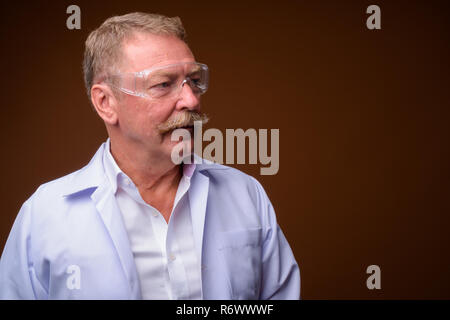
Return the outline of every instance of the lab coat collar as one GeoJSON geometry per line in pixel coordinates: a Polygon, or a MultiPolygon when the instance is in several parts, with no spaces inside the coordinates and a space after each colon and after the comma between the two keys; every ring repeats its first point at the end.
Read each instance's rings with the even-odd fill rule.
{"type": "Polygon", "coordinates": [[[86,166],[75,172],[69,177],[70,181],[65,184],[65,190],[63,190],[63,197],[71,196],[88,189],[96,188],[103,183],[107,178],[104,170],[102,161],[105,143],[103,143],[90,161],[86,166]]]}
{"type": "Polygon", "coordinates": [[[189,199],[193,231],[195,246],[199,263],[203,266],[202,258],[203,238],[207,203],[209,188],[209,179],[206,175],[198,174],[193,176],[189,192],[189,199]]]}

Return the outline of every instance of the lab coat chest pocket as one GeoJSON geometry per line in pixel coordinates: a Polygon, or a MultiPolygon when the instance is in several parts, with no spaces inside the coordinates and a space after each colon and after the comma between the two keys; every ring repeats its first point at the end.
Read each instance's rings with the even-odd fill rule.
{"type": "Polygon", "coordinates": [[[259,295],[261,279],[262,259],[261,234],[261,228],[254,228],[252,229],[225,231],[221,233],[221,245],[219,249],[223,258],[231,287],[232,299],[258,299],[259,295]]]}

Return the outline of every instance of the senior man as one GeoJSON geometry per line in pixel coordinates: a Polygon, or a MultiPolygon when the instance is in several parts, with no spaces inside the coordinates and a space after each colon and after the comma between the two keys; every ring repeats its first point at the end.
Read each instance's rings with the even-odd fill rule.
{"type": "Polygon", "coordinates": [[[200,112],[200,97],[208,88],[208,67],[196,61],[185,40],[186,36],[180,19],[145,13],[133,13],[109,18],[87,38],[83,65],[87,90],[93,106],[105,124],[109,137],[101,146],[87,166],[71,174],[42,185],[23,205],[12,228],[0,261],[0,298],[7,299],[298,299],[300,295],[300,278],[299,269],[292,252],[277,222],[273,208],[261,185],[253,178],[233,168],[207,162],[174,164],[171,154],[177,142],[171,140],[171,133],[178,128],[192,129],[194,121],[207,121],[206,116],[200,112]]]}

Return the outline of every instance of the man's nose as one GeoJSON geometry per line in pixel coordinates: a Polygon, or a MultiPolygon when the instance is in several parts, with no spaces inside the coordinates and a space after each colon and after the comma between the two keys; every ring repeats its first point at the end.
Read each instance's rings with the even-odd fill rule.
{"type": "Polygon", "coordinates": [[[180,90],[181,90],[179,99],[177,103],[180,109],[186,108],[190,110],[199,110],[200,108],[200,95],[194,93],[189,82],[190,81],[185,80],[182,84],[180,90]]]}

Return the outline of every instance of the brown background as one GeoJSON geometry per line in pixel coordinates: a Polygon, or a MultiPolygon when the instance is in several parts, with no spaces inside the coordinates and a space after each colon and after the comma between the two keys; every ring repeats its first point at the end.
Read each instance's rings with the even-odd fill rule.
{"type": "Polygon", "coordinates": [[[190,45],[199,61],[209,64],[211,71],[211,86],[203,101],[203,109],[213,118],[208,126],[219,128],[280,128],[280,172],[274,176],[259,176],[259,165],[236,166],[260,180],[271,198],[281,226],[292,247],[301,268],[303,299],[387,299],[450,298],[450,245],[449,102],[449,7],[446,1],[240,1],[236,2],[208,1],[2,1],[1,8],[1,142],[2,150],[1,165],[3,180],[1,184],[0,249],[4,245],[15,217],[21,205],[40,184],[73,171],[86,164],[106,136],[103,124],[90,107],[84,93],[81,69],[83,43],[89,32],[111,15],[137,11],[146,11],[181,17],[188,32],[190,45]],[[366,7],[377,3],[381,8],[382,30],[371,31],[366,28],[366,7]],[[367,290],[365,269],[373,263],[381,267],[381,290],[367,290]],[[68,30],[66,9],[71,3],[81,6],[82,30],[68,30]]]}

